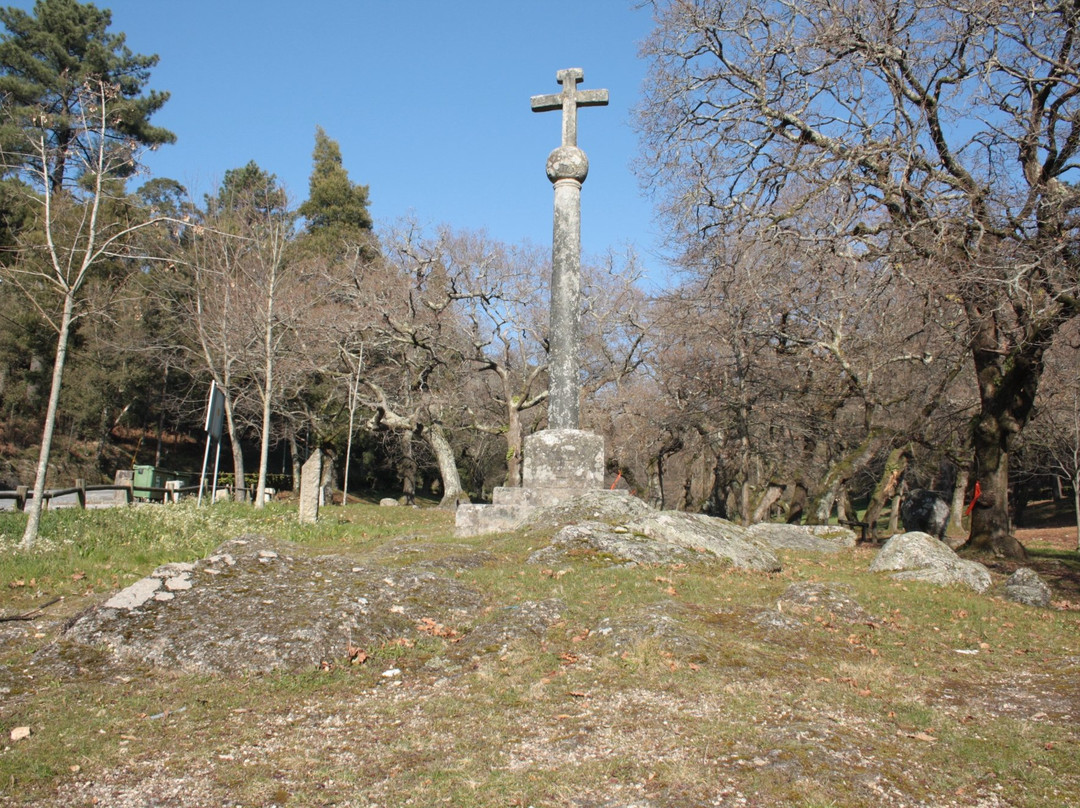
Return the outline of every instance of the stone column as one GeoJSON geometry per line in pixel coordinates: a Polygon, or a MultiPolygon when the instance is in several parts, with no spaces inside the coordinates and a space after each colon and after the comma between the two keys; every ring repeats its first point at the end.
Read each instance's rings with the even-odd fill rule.
{"type": "Polygon", "coordinates": [[[554,201],[550,328],[549,429],[578,429],[580,425],[579,409],[580,405],[579,354],[581,341],[580,326],[580,197],[582,184],[588,172],[588,160],[578,147],[564,146],[553,151],[547,162],[547,176],[554,186],[554,201]]]}
{"type": "Polygon", "coordinates": [[[583,79],[583,72],[579,67],[557,71],[556,78],[563,88],[559,94],[532,97],[531,104],[533,111],[540,112],[558,109],[562,111],[562,144],[549,155],[546,166],[547,176],[554,186],[554,202],[549,365],[550,369],[548,429],[575,430],[580,428],[580,397],[579,358],[581,343],[580,324],[580,188],[588,173],[588,159],[577,145],[577,108],[584,106],[602,106],[608,104],[608,92],[604,90],[579,90],[577,86],[583,79]]]}

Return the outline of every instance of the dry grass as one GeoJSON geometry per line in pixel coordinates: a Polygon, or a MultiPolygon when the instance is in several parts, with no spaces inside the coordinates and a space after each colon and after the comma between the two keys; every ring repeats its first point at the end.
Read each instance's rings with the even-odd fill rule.
{"type": "MultiPolygon", "coordinates": [[[[329,670],[237,678],[184,676],[133,671],[74,681],[37,680],[0,701],[0,806],[352,806],[443,805],[472,806],[1067,806],[1080,791],[1080,636],[1077,613],[1064,608],[1037,610],[961,590],[898,583],[865,572],[872,552],[863,548],[838,557],[785,554],[783,573],[771,575],[687,568],[614,568],[585,559],[551,571],[523,563],[546,536],[514,534],[466,540],[492,556],[484,566],[457,573],[495,607],[555,597],[567,604],[562,620],[542,638],[523,637],[492,653],[456,654],[453,638],[429,636],[376,649],[364,665],[337,664],[329,670]],[[763,629],[753,620],[795,582],[843,583],[875,621],[850,625],[825,612],[802,615],[799,630],[763,629]],[[629,641],[597,631],[603,617],[639,632],[629,641]],[[643,628],[662,618],[674,630],[652,636],[643,628]],[[12,727],[30,726],[28,740],[7,741],[12,727]]],[[[35,620],[0,623],[1,655],[9,670],[27,669],[33,652],[56,636],[64,618],[101,599],[105,592],[178,553],[195,555],[241,532],[258,531],[373,560],[405,535],[420,548],[400,564],[436,556],[452,540],[449,517],[438,512],[356,506],[329,510],[319,527],[299,529],[282,505],[263,515],[230,508],[215,516],[145,509],[62,524],[31,559],[0,547],[0,615],[15,615],[62,593],[64,599],[35,620]]],[[[10,545],[19,525],[2,516],[0,542],[10,545]]]]}

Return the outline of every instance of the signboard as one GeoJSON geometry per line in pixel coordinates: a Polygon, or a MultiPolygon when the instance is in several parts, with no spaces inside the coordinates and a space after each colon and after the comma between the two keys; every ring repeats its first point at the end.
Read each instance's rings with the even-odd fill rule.
{"type": "Polygon", "coordinates": [[[224,406],[224,395],[221,390],[216,387],[216,382],[212,382],[207,406],[205,430],[213,441],[220,441],[223,422],[224,406]]]}

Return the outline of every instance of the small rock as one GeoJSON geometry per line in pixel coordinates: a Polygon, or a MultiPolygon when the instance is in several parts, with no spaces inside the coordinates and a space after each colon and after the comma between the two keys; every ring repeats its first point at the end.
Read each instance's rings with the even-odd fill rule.
{"type": "Polygon", "coordinates": [[[169,578],[165,580],[165,588],[171,592],[182,591],[191,589],[193,585],[188,575],[182,575],[169,578]]]}
{"type": "Polygon", "coordinates": [[[104,603],[104,608],[134,610],[150,600],[160,587],[163,582],[158,578],[149,577],[143,578],[114,595],[104,603]]]}
{"type": "Polygon", "coordinates": [[[396,499],[387,497],[380,499],[379,504],[382,507],[394,507],[399,505],[398,501],[396,499]]]}
{"type": "Polygon", "coordinates": [[[164,578],[168,578],[190,574],[196,569],[196,564],[188,562],[170,562],[156,568],[152,574],[153,577],[164,578]]]}
{"type": "Polygon", "coordinates": [[[1051,597],[1051,591],[1038,574],[1029,568],[1018,568],[1006,581],[1004,587],[1004,594],[1007,599],[1026,605],[1043,608],[1049,605],[1051,597]]]}
{"type": "Polygon", "coordinates": [[[10,740],[13,742],[17,742],[28,738],[31,734],[31,730],[29,726],[14,727],[10,733],[10,740]]]}

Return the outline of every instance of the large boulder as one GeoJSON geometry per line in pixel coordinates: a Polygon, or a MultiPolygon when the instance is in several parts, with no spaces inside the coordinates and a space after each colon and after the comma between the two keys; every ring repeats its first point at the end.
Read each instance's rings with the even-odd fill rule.
{"type": "Polygon", "coordinates": [[[893,536],[879,551],[870,566],[872,572],[895,571],[893,579],[921,581],[939,585],[962,584],[978,592],[984,592],[990,587],[991,577],[986,567],[976,562],[962,559],[944,543],[925,533],[916,531],[893,536]]]}
{"type": "MultiPolygon", "coordinates": [[[[669,563],[655,558],[673,558],[674,547],[698,553],[697,560],[707,560],[709,556],[725,560],[737,568],[765,571],[778,571],[782,566],[770,550],[750,537],[746,528],[723,519],[674,511],[658,511],[639,499],[619,492],[592,491],[554,505],[538,508],[526,520],[524,527],[531,530],[552,531],[588,523],[584,529],[562,533],[554,544],[555,549],[539,559],[551,558],[574,549],[604,553],[636,563],[669,563]],[[645,540],[657,545],[650,549],[645,540]]],[[[682,558],[695,558],[684,554],[675,554],[682,558]]]]}
{"type": "Polygon", "coordinates": [[[901,504],[900,513],[905,529],[910,532],[923,532],[944,541],[950,513],[950,508],[944,497],[932,491],[921,489],[915,489],[908,493],[901,504]]]}
{"type": "Polygon", "coordinates": [[[786,549],[811,552],[834,553],[856,546],[856,537],[853,531],[843,527],[819,525],[810,526],[776,523],[758,523],[747,528],[749,538],[773,549],[786,549]]]}
{"type": "Polygon", "coordinates": [[[655,540],[666,542],[694,550],[702,550],[729,561],[736,568],[773,572],[781,570],[781,564],[769,549],[754,541],[750,536],[746,528],[723,519],[703,515],[672,511],[654,511],[629,522],[626,526],[630,531],[655,540]]]}
{"type": "Polygon", "coordinates": [[[573,559],[587,559],[618,565],[632,566],[639,565],[666,565],[680,563],[700,563],[709,559],[720,561],[715,556],[698,552],[676,543],[652,539],[631,532],[629,528],[595,521],[588,521],[563,527],[554,537],[550,545],[535,552],[528,558],[528,563],[552,565],[573,559]]]}

